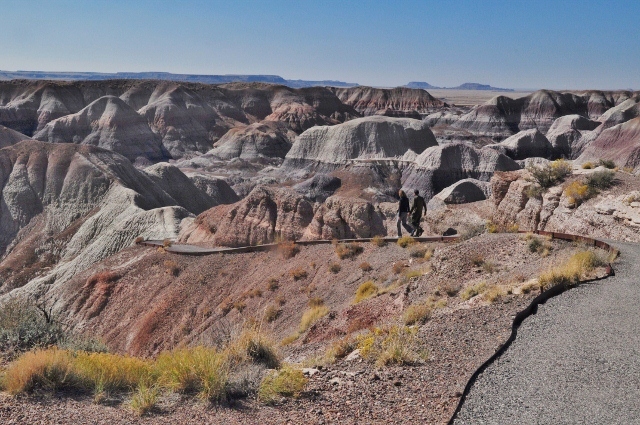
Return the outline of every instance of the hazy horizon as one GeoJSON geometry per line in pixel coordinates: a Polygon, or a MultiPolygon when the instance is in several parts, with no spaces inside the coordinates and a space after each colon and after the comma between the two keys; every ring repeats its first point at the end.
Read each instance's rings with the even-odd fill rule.
{"type": "Polygon", "coordinates": [[[343,3],[335,1],[307,4],[292,1],[260,2],[185,1],[178,4],[160,1],[99,1],[88,3],[79,0],[43,1],[22,1],[8,0],[3,3],[5,35],[0,41],[0,69],[54,72],[167,72],[177,74],[219,75],[232,74],[268,74],[294,80],[336,80],[372,86],[392,87],[418,81],[441,87],[451,87],[470,82],[520,90],[540,88],[572,90],[595,89],[640,89],[640,38],[635,19],[640,13],[640,1],[576,1],[527,3],[492,1],[483,2],[461,1],[452,2],[404,1],[389,3],[380,1],[343,3]]]}

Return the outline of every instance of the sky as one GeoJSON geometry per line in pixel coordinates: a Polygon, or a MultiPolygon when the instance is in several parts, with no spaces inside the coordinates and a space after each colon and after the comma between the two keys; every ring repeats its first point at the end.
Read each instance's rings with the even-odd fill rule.
{"type": "Polygon", "coordinates": [[[0,0],[2,23],[0,39],[0,70],[127,72],[158,71],[193,74],[264,74],[279,75],[287,79],[323,80],[330,79],[376,86],[398,86],[413,81],[423,81],[438,86],[456,86],[465,82],[475,82],[510,88],[589,89],[640,89],[640,0],[523,1],[389,0],[350,1],[316,0],[275,1],[119,0],[0,0]]]}

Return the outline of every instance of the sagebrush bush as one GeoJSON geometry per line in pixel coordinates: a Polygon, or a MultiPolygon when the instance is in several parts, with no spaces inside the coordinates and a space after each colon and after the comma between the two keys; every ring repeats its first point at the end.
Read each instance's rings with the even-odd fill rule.
{"type": "Polygon", "coordinates": [[[340,243],[335,246],[335,251],[338,257],[341,259],[353,258],[363,252],[363,248],[360,244],[354,243],[340,243]]]}
{"type": "Polygon", "coordinates": [[[615,173],[612,171],[606,170],[604,171],[598,171],[592,173],[586,177],[586,184],[594,193],[598,190],[603,190],[607,189],[612,186],[615,180],[615,173]]]}
{"type": "Polygon", "coordinates": [[[598,161],[598,165],[601,166],[602,166],[608,169],[615,169],[616,167],[616,165],[614,161],[613,160],[601,159],[598,161]]]}
{"type": "Polygon", "coordinates": [[[559,182],[563,181],[566,177],[572,173],[572,168],[570,163],[562,158],[542,166],[538,166],[534,165],[527,167],[527,170],[531,176],[532,180],[542,188],[546,189],[554,185],[559,182]]]}
{"type": "Polygon", "coordinates": [[[363,358],[373,361],[376,366],[380,367],[390,365],[411,365],[427,359],[427,351],[421,350],[417,335],[418,329],[415,327],[393,325],[391,326],[378,327],[367,333],[358,337],[358,347],[363,358]]]}
{"type": "Polygon", "coordinates": [[[290,365],[285,365],[278,371],[273,371],[269,373],[263,378],[258,391],[258,398],[262,403],[269,404],[274,404],[282,397],[298,397],[304,388],[308,380],[304,375],[301,370],[290,365]]]}
{"type": "Polygon", "coordinates": [[[356,292],[354,300],[354,304],[358,303],[374,296],[378,294],[379,290],[378,286],[372,281],[366,281],[359,286],[356,292]]]}

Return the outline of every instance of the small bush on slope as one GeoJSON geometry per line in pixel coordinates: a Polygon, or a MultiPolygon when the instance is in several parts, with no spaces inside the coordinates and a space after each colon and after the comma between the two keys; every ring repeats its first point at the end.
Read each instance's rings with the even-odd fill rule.
{"type": "Polygon", "coordinates": [[[363,358],[373,361],[376,366],[380,367],[390,365],[411,365],[427,359],[427,353],[420,349],[417,335],[418,329],[414,327],[400,326],[394,325],[376,328],[366,334],[362,335],[358,338],[358,347],[363,358]]]}

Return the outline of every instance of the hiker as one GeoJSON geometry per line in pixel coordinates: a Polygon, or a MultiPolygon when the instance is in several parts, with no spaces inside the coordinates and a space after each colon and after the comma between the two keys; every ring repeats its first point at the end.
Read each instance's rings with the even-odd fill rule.
{"type": "Polygon", "coordinates": [[[412,207],[410,211],[411,215],[411,223],[415,230],[412,232],[411,236],[415,236],[417,237],[421,236],[424,230],[420,225],[420,221],[422,217],[424,211],[426,216],[426,203],[423,197],[419,196],[419,189],[414,191],[415,196],[414,198],[412,207]]]}
{"type": "Polygon", "coordinates": [[[403,190],[399,190],[399,194],[400,198],[399,202],[397,218],[397,223],[398,237],[402,237],[402,228],[403,226],[408,233],[413,233],[414,229],[407,223],[407,219],[410,209],[409,199],[408,198],[403,190]]]}

